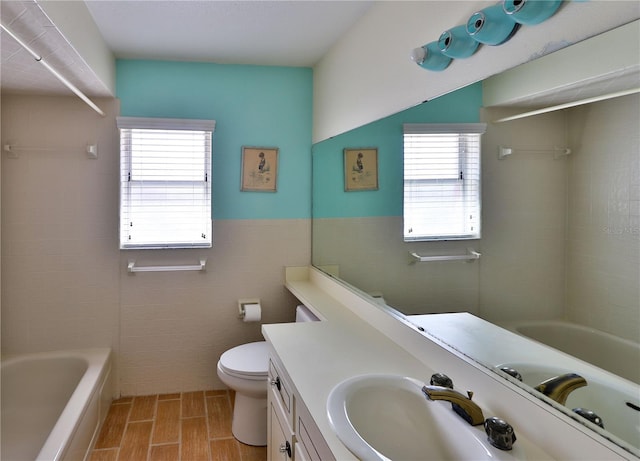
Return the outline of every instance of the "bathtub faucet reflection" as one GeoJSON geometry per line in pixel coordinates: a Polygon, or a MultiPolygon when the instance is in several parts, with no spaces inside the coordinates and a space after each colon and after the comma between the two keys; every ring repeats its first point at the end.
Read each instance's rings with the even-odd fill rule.
{"type": "Polygon", "coordinates": [[[575,373],[568,373],[545,380],[533,388],[564,406],[569,394],[574,391],[574,390],[587,385],[587,381],[581,376],[575,373]]]}

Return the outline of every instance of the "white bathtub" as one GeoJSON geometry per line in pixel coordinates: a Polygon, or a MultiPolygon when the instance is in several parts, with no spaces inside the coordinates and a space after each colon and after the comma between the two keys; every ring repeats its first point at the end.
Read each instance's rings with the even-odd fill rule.
{"type": "Polygon", "coordinates": [[[508,324],[508,328],[515,332],[571,355],[640,385],[640,344],[620,338],[593,328],[562,321],[525,321],[508,324]]]}
{"type": "Polygon", "coordinates": [[[1,451],[2,461],[37,461],[82,460],[87,458],[101,424],[105,417],[112,399],[111,372],[111,349],[87,349],[33,354],[3,358],[1,366],[1,451]]]}
{"type": "Polygon", "coordinates": [[[628,444],[627,449],[636,456],[640,458],[640,345],[631,341],[621,339],[596,329],[561,321],[524,321],[509,323],[506,327],[516,333],[565,353],[566,360],[560,356],[555,357],[538,352],[538,358],[522,356],[512,361],[500,364],[496,368],[506,365],[520,372],[524,382],[532,387],[551,377],[570,372],[577,373],[585,378],[588,385],[572,392],[564,405],[570,409],[580,407],[592,410],[602,418],[606,431],[602,434],[622,445],[628,444]]]}
{"type": "MultiPolygon", "coordinates": [[[[585,378],[588,385],[571,392],[564,408],[546,398],[547,403],[552,404],[574,419],[622,447],[640,459],[640,406],[640,385],[592,363],[582,354],[595,348],[598,354],[606,350],[611,351],[615,347],[601,344],[607,339],[624,345],[618,355],[622,355],[633,343],[619,340],[591,329],[558,321],[524,321],[501,324],[502,328],[468,313],[434,314],[410,316],[410,322],[433,334],[452,347],[473,355],[474,360],[494,370],[500,375],[515,382],[512,378],[499,370],[503,366],[514,368],[521,373],[527,391],[532,392],[532,388],[549,378],[567,373],[577,373],[585,378]],[[577,416],[571,410],[578,407],[587,408],[600,416],[604,422],[604,430],[577,416]],[[571,338],[578,341],[579,354],[561,340],[571,338]],[[533,335],[526,337],[524,332],[533,335]],[[582,359],[575,356],[582,355],[582,359]]],[[[633,347],[630,356],[617,359],[620,364],[637,372],[639,360],[633,357],[633,347]]]]}

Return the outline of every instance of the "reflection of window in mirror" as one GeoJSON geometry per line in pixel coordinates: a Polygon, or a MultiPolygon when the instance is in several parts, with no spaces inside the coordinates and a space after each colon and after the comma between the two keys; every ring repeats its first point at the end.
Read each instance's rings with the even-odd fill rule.
{"type": "Polygon", "coordinates": [[[480,197],[480,138],[486,128],[486,124],[404,124],[404,199],[403,203],[404,241],[426,241],[479,239],[481,234],[480,197]]]}

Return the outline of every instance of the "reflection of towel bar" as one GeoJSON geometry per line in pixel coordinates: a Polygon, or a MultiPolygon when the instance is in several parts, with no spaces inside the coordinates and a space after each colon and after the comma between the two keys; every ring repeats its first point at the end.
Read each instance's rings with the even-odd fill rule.
{"type": "Polygon", "coordinates": [[[97,143],[87,143],[83,148],[77,147],[37,147],[21,146],[7,143],[3,145],[3,149],[9,158],[19,158],[19,151],[48,152],[80,151],[85,152],[89,158],[96,159],[98,154],[98,147],[97,143]]]}
{"type": "Polygon", "coordinates": [[[417,262],[447,261],[462,260],[470,262],[476,260],[480,258],[481,254],[471,249],[467,249],[467,254],[463,255],[445,255],[423,256],[419,255],[414,252],[409,252],[411,259],[410,264],[417,262]]]}
{"type": "Polygon", "coordinates": [[[146,266],[138,267],[135,265],[135,261],[128,261],[128,272],[132,273],[137,272],[156,272],[179,271],[204,271],[206,267],[206,259],[201,259],[199,265],[192,265],[170,266],[146,266]]]}
{"type": "Polygon", "coordinates": [[[541,153],[554,153],[554,159],[559,159],[567,156],[571,154],[571,149],[567,147],[558,147],[548,148],[534,149],[532,148],[528,149],[524,149],[501,146],[499,146],[498,151],[498,159],[503,160],[514,153],[514,151],[518,152],[541,153]]]}

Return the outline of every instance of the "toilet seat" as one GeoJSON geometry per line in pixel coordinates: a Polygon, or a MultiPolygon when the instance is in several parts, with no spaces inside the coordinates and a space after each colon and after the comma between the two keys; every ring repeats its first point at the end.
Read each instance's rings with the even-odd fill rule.
{"type": "Polygon", "coordinates": [[[229,375],[245,379],[260,380],[266,380],[268,373],[268,365],[269,361],[268,354],[268,349],[266,341],[259,341],[240,345],[228,350],[222,354],[219,361],[219,365],[222,370],[229,375]]]}

